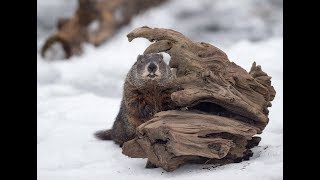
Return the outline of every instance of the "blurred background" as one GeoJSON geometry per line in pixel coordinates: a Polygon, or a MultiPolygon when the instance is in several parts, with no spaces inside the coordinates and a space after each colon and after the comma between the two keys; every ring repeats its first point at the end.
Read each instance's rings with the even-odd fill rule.
{"type": "MultiPolygon", "coordinates": [[[[132,64],[139,53],[141,54],[150,43],[144,39],[134,41],[130,43],[127,40],[126,35],[135,28],[146,25],[150,27],[157,27],[173,29],[182,33],[194,41],[202,41],[210,43],[220,48],[228,53],[228,50],[234,48],[238,49],[245,46],[257,45],[264,43],[276,41],[278,46],[282,46],[283,22],[283,4],[282,0],[242,0],[238,1],[228,0],[201,0],[197,1],[189,0],[153,0],[159,2],[140,13],[130,13],[131,19],[124,25],[114,25],[113,21],[108,21],[109,26],[100,28],[105,29],[107,35],[101,38],[102,40],[98,47],[93,46],[95,42],[91,43],[82,39],[86,34],[68,32],[78,28],[71,23],[67,24],[65,29],[58,30],[58,22],[60,18],[67,18],[82,17],[75,15],[80,6],[77,0],[37,0],[37,24],[38,66],[45,66],[38,69],[38,83],[54,82],[69,83],[79,87],[81,82],[85,79],[76,77],[82,72],[86,73],[99,64],[99,68],[92,79],[83,87],[80,88],[83,90],[89,88],[97,93],[112,96],[119,96],[121,91],[117,82],[123,78],[127,70],[132,64]],[[71,57],[66,60],[66,53],[61,44],[66,41],[67,46],[74,49],[73,54],[71,51],[71,57]],[[70,66],[68,74],[74,74],[74,79],[70,79],[58,76],[63,75],[62,68],[70,66]],[[57,43],[50,43],[50,37],[56,37],[56,34],[60,35],[61,41],[52,41],[57,43]],[[41,56],[41,51],[47,41],[50,47],[45,51],[45,56],[41,56]],[[96,78],[100,74],[103,82],[96,78]],[[110,82],[106,82],[107,79],[116,81],[110,82]],[[111,91],[105,89],[117,88],[111,91]],[[103,75],[106,79],[102,78],[103,75]]],[[[250,68],[253,60],[257,61],[261,60],[262,66],[264,62],[260,57],[256,58],[258,51],[243,53],[248,55],[244,65],[245,70],[250,68]]],[[[85,25],[86,32],[92,29],[97,29],[97,20],[93,20],[85,25]]],[[[273,68],[269,73],[273,73],[277,76],[282,77],[282,72],[273,68]]],[[[275,66],[282,66],[282,61],[269,58],[271,59],[267,61],[274,61],[275,66]]],[[[79,2],[88,2],[92,4],[96,1],[90,0],[80,0],[79,2]]],[[[141,4],[149,0],[135,0],[141,4]]],[[[112,11],[115,15],[116,20],[117,11],[115,7],[112,11]]],[[[106,3],[108,5],[108,0],[99,0],[106,3]]],[[[120,2],[123,0],[115,0],[110,2],[120,2]]],[[[87,74],[88,82],[91,75],[87,74]]],[[[237,59],[230,58],[231,61],[236,61],[237,59]]],[[[90,16],[95,12],[89,11],[90,16]]],[[[85,11],[87,5],[83,3],[85,11]]],[[[123,5],[122,10],[126,8],[127,6],[123,5]]],[[[104,8],[107,11],[112,8],[104,8]]],[[[266,50],[258,53],[264,53],[268,50],[266,50]]],[[[121,2],[118,9],[121,9],[121,2]]]]}
{"type": "MultiPolygon", "coordinates": [[[[182,32],[187,36],[196,41],[200,41],[207,40],[216,42],[216,43],[229,45],[239,40],[244,39],[255,42],[264,40],[274,36],[282,36],[283,32],[283,0],[242,0],[238,1],[226,0],[202,0],[198,1],[186,0],[168,0],[161,4],[155,6],[143,15],[138,16],[130,26],[131,27],[139,26],[147,24],[150,26],[171,28],[182,32]]],[[[38,45],[40,45],[43,39],[56,30],[56,25],[59,18],[64,17],[70,17],[74,14],[78,4],[78,0],[37,0],[37,29],[38,45]]]]}
{"type": "MultiPolygon", "coordinates": [[[[37,73],[38,161],[38,179],[87,179],[102,179],[120,172],[125,177],[133,175],[142,175],[157,179],[151,172],[145,172],[143,168],[145,162],[141,160],[122,157],[121,152],[114,144],[96,141],[91,134],[96,130],[111,127],[118,110],[121,99],[123,82],[127,72],[135,61],[138,54],[142,54],[150,42],[145,39],[138,39],[128,42],[126,35],[135,28],[144,26],[173,29],[182,33],[194,41],[210,43],[226,52],[230,60],[249,71],[254,60],[272,77],[272,82],[277,92],[276,97],[270,110],[270,122],[262,135],[261,147],[255,150],[254,160],[247,164],[245,171],[237,171],[241,165],[232,165],[223,172],[237,172],[236,178],[231,174],[226,177],[241,179],[242,172],[246,180],[259,178],[272,179],[280,179],[282,175],[282,139],[283,125],[282,121],[283,47],[283,0],[277,0],[130,0],[37,0],[37,73]],[[123,160],[125,164],[116,164],[123,160]]],[[[172,178],[184,177],[186,179],[200,176],[204,179],[207,172],[188,166],[177,171],[184,174],[177,177],[174,173],[165,175],[172,178]]],[[[164,53],[165,61],[169,61],[170,57],[164,53]]],[[[215,173],[215,177],[223,177],[222,173],[215,173]]]]}

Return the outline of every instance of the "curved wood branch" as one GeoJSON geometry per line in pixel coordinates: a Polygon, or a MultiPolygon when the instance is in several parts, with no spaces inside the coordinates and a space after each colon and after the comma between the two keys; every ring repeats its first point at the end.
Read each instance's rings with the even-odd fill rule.
{"type": "Polygon", "coordinates": [[[82,53],[82,44],[85,42],[98,46],[110,38],[124,25],[128,24],[135,15],[148,9],[151,7],[156,6],[166,1],[167,0],[78,0],[79,5],[73,17],[60,19],[57,24],[58,31],[48,38],[41,50],[41,55],[46,58],[46,52],[52,48],[55,43],[62,43],[66,59],[73,55],[82,53]]]}

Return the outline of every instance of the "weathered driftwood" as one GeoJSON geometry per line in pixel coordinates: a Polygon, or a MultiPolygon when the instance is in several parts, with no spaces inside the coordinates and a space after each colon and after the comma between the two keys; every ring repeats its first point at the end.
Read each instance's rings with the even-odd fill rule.
{"type": "Polygon", "coordinates": [[[125,143],[123,147],[123,154],[137,158],[147,157],[150,164],[163,168],[168,171],[172,171],[184,163],[217,163],[222,164],[247,160],[252,156],[251,148],[259,144],[260,138],[252,136],[262,133],[268,122],[268,108],[275,96],[275,91],[271,84],[270,77],[254,63],[249,73],[241,67],[230,61],[225,53],[216,47],[207,43],[195,43],[180,33],[169,29],[141,27],[128,34],[129,42],[138,37],[148,38],[153,43],[146,49],[144,53],[166,52],[171,56],[170,67],[175,68],[177,79],[171,88],[175,89],[170,98],[182,109],[177,111],[164,111],[156,114],[154,118],[138,127],[136,138],[125,143]]]}
{"type": "Polygon", "coordinates": [[[46,58],[46,52],[52,48],[56,44],[61,44],[62,46],[65,58],[69,58],[73,55],[81,54],[82,50],[82,43],[87,42],[97,46],[99,45],[114,35],[117,30],[124,25],[128,24],[131,20],[133,16],[153,6],[155,6],[167,0],[79,0],[79,5],[74,16],[70,18],[60,18],[57,24],[58,31],[49,37],[44,44],[41,50],[41,55],[46,58]]]}
{"type": "Polygon", "coordinates": [[[248,143],[257,132],[258,128],[245,123],[214,115],[200,114],[183,111],[164,111],[155,115],[155,118],[143,124],[137,128],[137,138],[124,144],[123,149],[123,153],[136,158],[143,158],[147,157],[150,162],[156,166],[161,167],[168,171],[172,171],[181,165],[190,162],[197,163],[201,163],[205,162],[209,163],[210,159],[220,159],[225,158],[225,161],[234,160],[241,160],[247,157],[243,154],[251,154],[250,150],[246,148],[248,143]]]}

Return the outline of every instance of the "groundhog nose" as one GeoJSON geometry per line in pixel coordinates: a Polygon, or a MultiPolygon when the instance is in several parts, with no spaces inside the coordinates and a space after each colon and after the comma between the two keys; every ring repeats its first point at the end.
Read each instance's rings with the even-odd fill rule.
{"type": "Polygon", "coordinates": [[[150,63],[148,67],[148,71],[151,73],[153,73],[157,70],[157,66],[153,63],[150,63]]]}

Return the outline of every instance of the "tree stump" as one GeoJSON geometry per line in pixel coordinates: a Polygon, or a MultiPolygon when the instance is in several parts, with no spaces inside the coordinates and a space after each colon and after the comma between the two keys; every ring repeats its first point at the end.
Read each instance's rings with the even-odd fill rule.
{"type": "Polygon", "coordinates": [[[41,55],[46,58],[49,55],[46,55],[47,51],[53,50],[57,44],[62,47],[63,55],[61,58],[69,58],[73,55],[78,55],[82,53],[82,43],[87,42],[97,46],[104,42],[114,35],[119,28],[129,23],[134,15],[146,10],[151,7],[156,6],[166,1],[167,0],[78,0],[79,4],[74,16],[70,18],[62,18],[58,20],[57,27],[58,31],[49,37],[45,42],[41,50],[41,55]]]}
{"type": "Polygon", "coordinates": [[[154,118],[138,127],[136,133],[136,138],[123,144],[123,154],[135,158],[148,158],[148,162],[167,171],[172,171],[184,164],[191,163],[212,163],[223,164],[248,160],[253,154],[250,149],[258,144],[262,138],[254,136],[262,133],[268,122],[268,107],[271,107],[271,102],[274,98],[276,93],[271,83],[271,78],[254,62],[249,73],[241,67],[230,61],[224,52],[211,44],[193,42],[182,34],[170,29],[140,27],[128,34],[129,41],[142,36],[153,42],[143,53],[150,53],[167,52],[171,57],[169,64],[176,72],[176,81],[167,87],[174,90],[170,98],[181,109],[165,111],[155,114],[154,118]]]}

